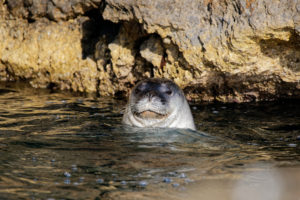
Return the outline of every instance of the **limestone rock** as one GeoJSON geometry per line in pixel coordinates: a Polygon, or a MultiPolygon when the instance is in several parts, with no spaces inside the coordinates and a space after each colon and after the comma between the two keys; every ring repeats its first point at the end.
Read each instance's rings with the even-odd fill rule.
{"type": "Polygon", "coordinates": [[[86,92],[97,92],[101,95],[126,95],[137,81],[149,77],[162,77],[171,78],[183,88],[189,99],[210,101],[215,100],[226,102],[239,102],[263,100],[271,100],[279,98],[300,98],[300,2],[292,0],[259,1],[253,0],[222,1],[210,0],[157,0],[153,1],[117,0],[41,0],[8,0],[0,2],[0,81],[17,80],[29,80],[33,87],[48,87],[86,92]]]}
{"type": "Polygon", "coordinates": [[[273,1],[266,1],[245,0],[235,1],[187,0],[183,1],[177,0],[138,1],[108,0],[103,14],[104,18],[117,22],[124,20],[138,21],[149,34],[156,33],[167,43],[175,45],[179,52],[177,60],[169,59],[165,66],[175,66],[176,70],[169,70],[162,76],[171,77],[179,82],[185,82],[186,90],[191,97],[209,100],[217,99],[223,101],[249,101],[248,93],[256,93],[250,100],[269,99],[290,96],[299,96],[300,68],[300,36],[298,31],[299,23],[299,2],[291,0],[273,1]],[[178,65],[174,64],[179,60],[183,61],[178,65]],[[178,73],[179,69],[185,73],[178,73]]]}
{"type": "Polygon", "coordinates": [[[144,42],[140,47],[140,53],[143,58],[144,58],[154,66],[159,68],[161,64],[163,58],[164,50],[159,39],[158,39],[153,36],[151,36],[148,40],[144,41],[144,42]]]}
{"type": "MultiPolygon", "coordinates": [[[[30,80],[32,86],[44,88],[53,85],[60,89],[72,89],[76,91],[96,92],[97,71],[97,67],[95,63],[87,59],[82,61],[81,46],[81,38],[80,27],[76,22],[72,23],[62,23],[62,26],[52,22],[40,22],[28,25],[26,21],[21,20],[11,21],[0,20],[0,25],[1,29],[0,36],[1,41],[0,46],[1,63],[6,67],[5,71],[8,73],[5,76],[15,79],[25,80],[26,79],[30,80]]],[[[0,77],[3,79],[6,77],[0,77]]]]}
{"type": "Polygon", "coordinates": [[[137,40],[138,36],[136,31],[137,30],[126,24],[124,24],[121,28],[119,33],[114,41],[108,45],[108,47],[110,51],[111,59],[113,70],[117,78],[126,78],[129,74],[130,73],[135,62],[135,58],[136,50],[134,47],[134,41],[137,40]]]}
{"type": "Polygon", "coordinates": [[[80,15],[84,15],[87,12],[91,10],[100,6],[103,0],[69,0],[71,1],[63,0],[6,0],[8,10],[12,15],[12,17],[17,18],[24,18],[34,20],[36,20],[42,17],[46,17],[50,19],[58,21],[62,19],[67,19],[74,18],[80,15]]]}

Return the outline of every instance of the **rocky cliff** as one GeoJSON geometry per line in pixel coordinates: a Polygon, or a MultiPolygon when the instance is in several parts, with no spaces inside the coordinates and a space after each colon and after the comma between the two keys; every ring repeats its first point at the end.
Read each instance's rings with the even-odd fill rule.
{"type": "Polygon", "coordinates": [[[300,97],[300,0],[186,0],[73,0],[0,0],[0,77],[1,81],[26,80],[34,87],[65,89],[84,92],[97,92],[104,96],[111,95],[126,95],[130,89],[137,81],[147,77],[164,77],[172,79],[183,88],[189,99],[194,100],[233,102],[240,102],[300,97]]]}

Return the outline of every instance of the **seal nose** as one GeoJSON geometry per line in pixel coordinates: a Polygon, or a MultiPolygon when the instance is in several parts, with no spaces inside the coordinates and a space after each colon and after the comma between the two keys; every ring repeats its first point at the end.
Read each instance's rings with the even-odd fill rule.
{"type": "Polygon", "coordinates": [[[149,91],[147,94],[148,100],[150,102],[155,101],[159,101],[164,105],[166,104],[166,100],[163,96],[158,93],[160,92],[158,92],[151,90],[153,91],[149,91]]]}
{"type": "Polygon", "coordinates": [[[148,99],[150,101],[151,101],[153,97],[157,96],[156,92],[152,90],[147,93],[148,99]]]}

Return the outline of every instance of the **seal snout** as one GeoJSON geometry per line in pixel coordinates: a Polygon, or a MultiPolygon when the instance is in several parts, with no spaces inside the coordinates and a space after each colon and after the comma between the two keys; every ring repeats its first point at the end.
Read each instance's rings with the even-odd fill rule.
{"type": "Polygon", "coordinates": [[[137,101],[133,110],[134,110],[134,115],[135,115],[140,118],[151,119],[160,119],[165,118],[168,114],[167,110],[164,103],[163,104],[161,100],[159,97],[155,96],[151,96],[145,95],[145,96],[137,101]]]}
{"type": "Polygon", "coordinates": [[[162,87],[167,87],[164,85],[149,81],[150,82],[143,82],[136,86],[133,91],[135,105],[133,109],[133,113],[136,117],[146,119],[162,119],[168,116],[167,108],[167,98],[162,90],[162,87]]]}
{"type": "Polygon", "coordinates": [[[147,110],[136,114],[138,117],[148,119],[162,119],[166,117],[167,116],[162,114],[149,110],[147,110]]]}

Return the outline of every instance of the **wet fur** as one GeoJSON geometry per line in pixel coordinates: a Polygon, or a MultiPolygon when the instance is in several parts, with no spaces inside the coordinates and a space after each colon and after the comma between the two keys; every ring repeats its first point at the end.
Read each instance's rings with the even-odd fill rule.
{"type": "Polygon", "coordinates": [[[158,127],[181,128],[187,128],[195,130],[194,121],[187,101],[181,89],[173,82],[167,79],[146,79],[135,86],[132,91],[127,105],[125,111],[123,118],[123,123],[128,125],[140,127],[158,127]],[[137,114],[144,111],[152,111],[166,117],[159,118],[147,117],[145,118],[137,114]],[[172,92],[172,95],[167,95],[164,91],[165,88],[171,88],[172,92]],[[143,89],[139,92],[137,92],[140,86],[143,89]],[[144,88],[143,85],[147,85],[144,88]]]}

